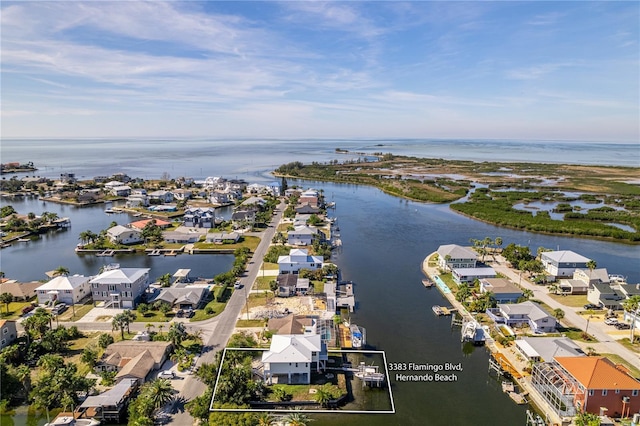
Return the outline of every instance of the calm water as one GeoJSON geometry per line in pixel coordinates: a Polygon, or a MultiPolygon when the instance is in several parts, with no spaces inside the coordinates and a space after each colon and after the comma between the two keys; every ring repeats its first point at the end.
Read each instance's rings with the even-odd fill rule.
{"type": "MultiPolygon", "coordinates": [[[[525,409],[516,405],[501,391],[499,382],[487,374],[488,356],[483,348],[462,348],[458,330],[451,331],[448,319],[435,317],[430,309],[432,305],[446,303],[437,290],[423,288],[420,265],[425,256],[442,244],[468,244],[470,238],[502,237],[505,245],[511,242],[530,246],[534,252],[539,246],[573,250],[596,260],[599,266],[629,277],[630,282],[640,282],[640,247],[613,243],[541,235],[502,229],[457,215],[446,206],[421,204],[394,198],[372,188],[349,185],[301,182],[301,186],[311,186],[324,189],[326,198],[337,203],[336,211],[343,247],[334,257],[346,278],[356,282],[357,309],[351,320],[366,328],[368,344],[376,349],[386,350],[388,362],[441,363],[463,363],[457,383],[423,383],[391,382],[396,408],[396,415],[373,415],[317,416],[317,425],[524,425],[525,409]]],[[[101,145],[90,149],[80,145],[68,156],[68,169],[62,159],[43,161],[56,157],[55,150],[67,148],[41,141],[43,164],[50,164],[53,177],[64,170],[89,176],[124,171],[133,176],[158,177],[166,170],[174,176],[184,175],[197,177],[211,175],[248,177],[250,181],[271,179],[267,171],[287,161],[325,161],[336,157],[334,148],[402,153],[427,147],[398,142],[391,146],[378,147],[376,142],[357,142],[333,141],[322,144],[299,146],[301,142],[254,142],[206,144],[196,141],[181,146],[169,141],[157,143],[153,156],[137,156],[149,147],[142,142],[123,154],[121,142],[108,146],[114,160],[107,159],[101,145]]],[[[0,252],[2,269],[8,277],[43,278],[44,272],[62,265],[70,268],[72,273],[95,273],[101,264],[116,261],[126,265],[152,267],[152,278],[185,267],[194,269],[194,275],[209,276],[230,266],[231,260],[221,256],[178,256],[174,258],[138,256],[111,259],[78,257],[73,251],[80,232],[89,229],[96,232],[108,226],[111,220],[126,221],[124,215],[106,216],[101,208],[79,209],[32,200],[13,205],[21,212],[54,211],[60,215],[73,217],[71,230],[47,236],[44,241],[15,246],[0,252]]],[[[505,154],[500,142],[486,142],[472,149],[474,142],[449,143],[448,155],[431,155],[447,158],[460,158],[477,153],[479,161],[505,154]]],[[[2,161],[33,161],[40,164],[33,150],[14,146],[8,150],[13,155],[22,150],[19,158],[8,158],[3,140],[2,161]]],[[[600,157],[615,164],[625,164],[611,149],[593,148],[600,157]]],[[[520,152],[520,161],[533,161],[540,156],[540,149],[520,152]]],[[[550,156],[536,161],[548,161],[562,151],[549,142],[544,150],[550,156]]],[[[620,155],[627,160],[630,156],[624,145],[620,155]]],[[[445,149],[434,142],[428,150],[445,149]]],[[[580,158],[584,153],[576,152],[572,159],[580,158]]]]}

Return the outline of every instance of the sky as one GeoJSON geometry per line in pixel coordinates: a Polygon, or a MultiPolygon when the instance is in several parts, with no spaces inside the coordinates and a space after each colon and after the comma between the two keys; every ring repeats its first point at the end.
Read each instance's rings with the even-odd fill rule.
{"type": "Polygon", "coordinates": [[[640,3],[635,1],[603,2],[543,1],[405,2],[219,1],[149,2],[127,1],[73,1],[1,2],[1,134],[2,138],[118,137],[307,138],[449,138],[594,140],[639,142],[640,138],[640,3]]]}

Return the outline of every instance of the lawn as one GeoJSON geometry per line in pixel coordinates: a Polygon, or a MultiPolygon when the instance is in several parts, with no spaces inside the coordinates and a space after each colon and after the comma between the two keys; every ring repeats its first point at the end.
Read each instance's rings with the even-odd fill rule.
{"type": "Polygon", "coordinates": [[[588,303],[587,296],[585,295],[560,295],[549,293],[549,297],[562,304],[569,307],[581,307],[588,303]]]}
{"type": "Polygon", "coordinates": [[[247,319],[241,319],[236,322],[236,327],[241,328],[245,327],[249,328],[262,327],[265,325],[265,321],[261,319],[245,320],[247,319]]]}
{"type": "Polygon", "coordinates": [[[160,310],[152,310],[147,312],[145,316],[141,315],[139,312],[135,311],[136,317],[135,322],[145,322],[143,323],[152,322],[169,322],[174,318],[175,314],[174,312],[168,312],[166,316],[160,310]]]}
{"type": "Polygon", "coordinates": [[[254,287],[255,290],[270,290],[270,286],[269,284],[270,282],[275,280],[277,278],[274,276],[266,276],[264,277],[260,276],[256,278],[256,279],[254,287]]]}
{"type": "Polygon", "coordinates": [[[22,309],[27,306],[31,304],[31,302],[11,302],[8,307],[8,311],[5,303],[0,304],[0,318],[13,320],[19,318],[22,314],[22,309]]]}
{"type": "Polygon", "coordinates": [[[223,312],[226,306],[226,302],[218,302],[214,300],[208,303],[205,307],[205,309],[196,309],[194,316],[189,320],[192,322],[198,321],[202,321],[216,316],[223,312]],[[207,308],[211,308],[213,311],[212,315],[206,313],[207,308]]]}
{"type": "Polygon", "coordinates": [[[279,269],[279,265],[277,263],[263,262],[261,269],[268,270],[277,270],[279,269]]]}
{"type": "Polygon", "coordinates": [[[72,307],[71,306],[64,312],[59,316],[59,321],[77,321],[81,320],[83,316],[93,309],[93,304],[89,302],[89,303],[82,305],[77,304],[72,307]],[[74,308],[75,310],[75,317],[74,314],[74,308]]]}
{"type": "Polygon", "coordinates": [[[253,253],[260,242],[260,238],[255,236],[243,236],[240,242],[231,244],[219,244],[199,242],[194,244],[194,247],[198,249],[221,250],[234,250],[238,248],[248,247],[253,253]]]}

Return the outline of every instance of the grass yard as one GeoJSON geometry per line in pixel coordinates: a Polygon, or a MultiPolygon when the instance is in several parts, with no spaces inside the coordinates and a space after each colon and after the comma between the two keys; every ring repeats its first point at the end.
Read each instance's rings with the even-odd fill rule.
{"type": "Polygon", "coordinates": [[[139,312],[135,311],[136,317],[135,322],[145,322],[143,323],[152,322],[169,322],[174,318],[175,314],[174,312],[168,312],[166,316],[159,310],[152,310],[147,312],[145,316],[141,315],[139,312]]]}
{"type": "Polygon", "coordinates": [[[277,263],[263,262],[263,264],[261,267],[261,269],[268,270],[278,270],[279,268],[278,264],[277,263]]]}
{"type": "Polygon", "coordinates": [[[22,309],[27,306],[31,305],[31,302],[10,302],[8,308],[5,303],[0,304],[0,318],[12,320],[17,319],[22,315],[22,309]]]}
{"type": "Polygon", "coordinates": [[[549,297],[562,304],[569,307],[581,307],[588,303],[587,296],[585,295],[561,295],[549,293],[549,297]]]}
{"type": "Polygon", "coordinates": [[[82,305],[77,304],[72,307],[71,306],[64,312],[59,316],[59,321],[79,321],[86,314],[94,308],[91,302],[86,304],[82,305]],[[74,308],[75,310],[75,317],[74,314],[74,308]]]}
{"type": "Polygon", "coordinates": [[[274,276],[266,276],[264,277],[260,276],[256,278],[256,280],[253,289],[258,290],[266,290],[270,291],[270,287],[269,283],[277,278],[274,276]]]}
{"type": "Polygon", "coordinates": [[[236,327],[241,328],[249,328],[262,327],[265,325],[265,321],[260,319],[247,320],[245,319],[241,319],[236,322],[236,327]]]}
{"type": "Polygon", "coordinates": [[[199,242],[194,244],[194,247],[199,249],[220,250],[234,250],[238,248],[248,247],[253,253],[260,242],[260,238],[255,236],[243,236],[240,242],[231,244],[219,244],[199,242]]]}
{"type": "Polygon", "coordinates": [[[213,300],[206,305],[204,309],[196,309],[194,316],[190,320],[191,322],[200,321],[212,318],[218,315],[223,312],[226,306],[226,302],[218,302],[213,300]],[[213,312],[210,314],[206,314],[207,308],[211,308],[213,312]]]}

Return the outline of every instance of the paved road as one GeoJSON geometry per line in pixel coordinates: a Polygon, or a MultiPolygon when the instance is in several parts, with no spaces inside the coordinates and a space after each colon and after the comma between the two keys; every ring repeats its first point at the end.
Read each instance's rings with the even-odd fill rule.
{"type": "MultiPolygon", "coordinates": [[[[243,285],[242,289],[234,291],[223,313],[214,318],[193,324],[203,331],[203,339],[205,350],[195,365],[212,362],[216,353],[225,347],[234,329],[238,318],[249,294],[252,286],[259,273],[263,258],[267,251],[285,208],[285,203],[281,201],[270,225],[261,235],[261,241],[250,260],[247,271],[240,281],[243,285]]],[[[206,385],[193,377],[189,376],[184,384],[183,389],[178,396],[179,403],[175,404],[174,411],[170,423],[178,425],[190,425],[194,423],[194,419],[183,409],[183,401],[189,401],[202,394],[206,391],[206,385]]]]}
{"type": "MultiPolygon", "coordinates": [[[[561,304],[550,296],[546,287],[534,284],[524,278],[519,276],[518,273],[507,267],[507,263],[505,259],[500,256],[496,256],[497,263],[492,264],[494,270],[510,278],[513,282],[518,283],[524,288],[527,288],[533,291],[535,299],[542,301],[553,309],[561,309],[565,312],[565,316],[562,322],[567,323],[583,330],[587,329],[587,320],[576,312],[583,308],[572,308],[561,304]]],[[[609,327],[600,322],[590,321],[587,332],[596,338],[600,343],[590,344],[598,353],[611,353],[620,356],[632,365],[640,368],[640,355],[628,349],[622,345],[605,332],[603,327],[609,327]]]]}

